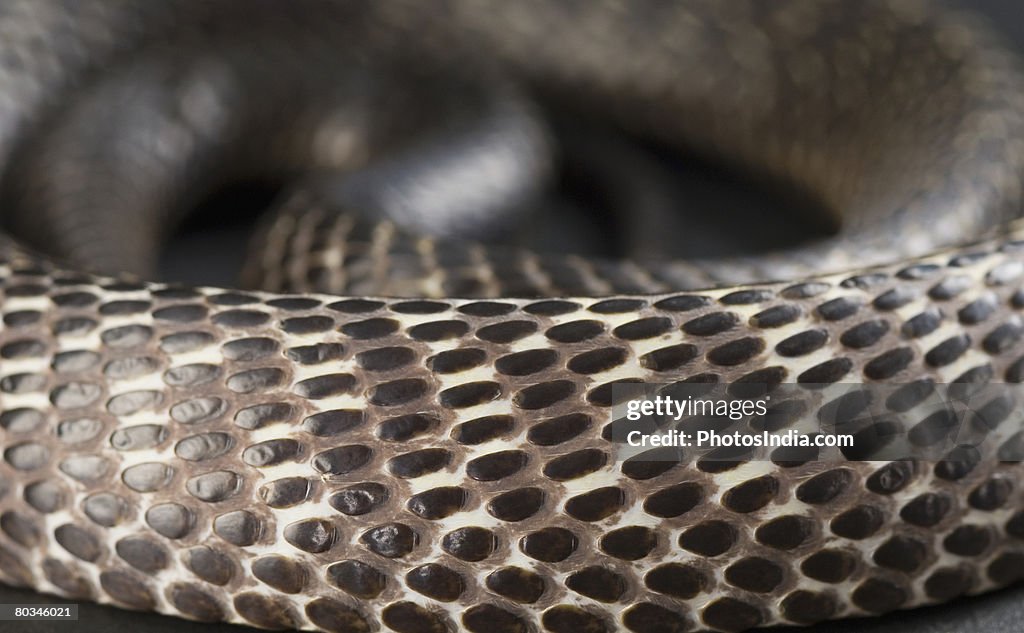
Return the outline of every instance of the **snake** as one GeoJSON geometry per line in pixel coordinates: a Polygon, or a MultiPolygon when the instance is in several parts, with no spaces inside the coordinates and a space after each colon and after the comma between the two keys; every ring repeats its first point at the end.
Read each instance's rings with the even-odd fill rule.
{"type": "MultiPolygon", "coordinates": [[[[341,632],[724,631],[875,615],[996,589],[1024,576],[1020,384],[1024,378],[1024,226],[1018,221],[1024,168],[1024,81],[1018,61],[988,26],[966,11],[919,1],[439,0],[248,2],[8,0],[0,5],[0,156],[4,230],[0,259],[0,581],[50,594],[204,621],[341,632]],[[636,212],[650,192],[641,183],[621,195],[633,259],[617,261],[491,245],[490,236],[532,224],[531,201],[557,168],[557,137],[543,121],[549,109],[601,120],[634,136],[715,157],[813,203],[833,233],[765,255],[645,260],[644,242],[660,225],[636,212]],[[623,399],[651,386],[750,391],[770,407],[737,423],[757,431],[805,428],[807,421],[854,430],[858,450],[701,452],[684,448],[625,454],[619,435],[623,399]],[[190,208],[222,186],[261,178],[288,188],[257,233],[240,290],[150,281],[162,245],[190,208]],[[881,451],[889,435],[909,441],[910,454],[881,451]]],[[[758,222],[787,226],[799,220],[767,215],[758,222]]]]}

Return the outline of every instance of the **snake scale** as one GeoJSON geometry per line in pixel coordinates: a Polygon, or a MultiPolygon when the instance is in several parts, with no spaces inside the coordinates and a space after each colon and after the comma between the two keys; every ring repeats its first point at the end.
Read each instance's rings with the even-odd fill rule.
{"type": "Polygon", "coordinates": [[[968,422],[995,441],[956,447],[937,460],[760,456],[708,462],[684,451],[671,460],[619,459],[612,436],[615,390],[638,382],[787,385],[822,393],[839,383],[907,388],[898,408],[925,444],[949,431],[914,394],[938,384],[978,389],[1024,382],[1024,227],[1016,223],[1024,171],[1024,83],[1014,57],[972,16],[917,1],[614,1],[160,2],[8,0],[0,4],[0,130],[5,216],[12,232],[57,261],[4,237],[0,268],[0,580],[50,593],[194,619],[338,632],[725,631],[883,613],[1003,586],[1024,576],[1024,528],[1019,395],[1007,387],[968,422]],[[817,200],[839,227],[837,236],[764,258],[618,265],[483,247],[460,234],[467,225],[487,230],[551,169],[535,102],[594,112],[637,135],[714,154],[817,200]],[[237,291],[144,282],[112,272],[150,273],[161,242],[189,204],[221,184],[253,176],[311,174],[265,227],[247,276],[264,290],[237,291]],[[369,228],[352,218],[352,210],[368,210],[369,228]]]}

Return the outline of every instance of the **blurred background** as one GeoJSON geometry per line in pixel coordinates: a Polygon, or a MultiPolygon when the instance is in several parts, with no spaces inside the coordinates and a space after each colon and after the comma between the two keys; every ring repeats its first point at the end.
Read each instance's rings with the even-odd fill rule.
{"type": "MultiPolygon", "coordinates": [[[[701,256],[744,252],[782,245],[793,236],[789,228],[737,234],[729,229],[765,213],[787,214],[784,203],[733,174],[700,162],[666,156],[657,148],[632,145],[625,139],[603,138],[604,147],[618,147],[648,168],[645,177],[657,179],[659,190],[678,199],[695,213],[687,213],[688,230],[682,233],[667,224],[661,232],[675,241],[680,234],[693,236],[680,248],[701,256]],[[731,208],[736,212],[723,219],[717,213],[700,213],[700,209],[731,208]],[[707,224],[694,231],[693,217],[711,217],[707,224]]],[[[187,223],[164,255],[160,273],[165,280],[216,285],[234,285],[244,257],[254,212],[269,203],[275,191],[248,190],[225,193],[207,202],[199,220],[187,223]]],[[[880,618],[828,622],[810,628],[770,629],[779,633],[950,633],[960,631],[1019,632],[1024,626],[1024,585],[982,596],[960,599],[945,605],[895,613],[880,618]]],[[[570,251],[588,254],[609,252],[609,241],[615,238],[614,229],[603,228],[600,217],[582,212],[604,194],[589,187],[589,171],[569,169],[560,175],[561,199],[550,203],[560,208],[548,225],[531,230],[536,249],[570,251]]],[[[175,633],[187,629],[195,633],[240,633],[257,630],[239,626],[200,624],[148,613],[134,613],[115,608],[82,603],[78,622],[0,622],[0,630],[21,633],[108,633],[128,628],[137,633],[175,633]]],[[[1024,56],[1024,4],[1018,0],[961,0],[957,3],[987,15],[1024,56]]],[[[64,600],[0,586],[0,603],[63,604],[64,600]]],[[[580,143],[573,135],[581,130],[572,129],[568,143],[580,143]]],[[[576,148],[586,155],[585,142],[576,148]]]]}

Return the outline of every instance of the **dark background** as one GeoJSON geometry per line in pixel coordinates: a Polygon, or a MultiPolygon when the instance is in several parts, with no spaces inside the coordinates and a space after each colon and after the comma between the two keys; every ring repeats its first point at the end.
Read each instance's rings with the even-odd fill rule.
{"type": "MultiPolygon", "coordinates": [[[[1024,586],[1017,586],[982,596],[960,599],[944,605],[894,613],[878,618],[858,619],[824,623],[813,627],[770,629],[779,633],[949,633],[961,631],[981,631],[999,633],[1012,633],[1024,630],[1024,586]]],[[[169,280],[231,285],[241,259],[247,232],[237,228],[207,224],[194,227],[180,237],[165,258],[162,275],[169,280]]],[[[257,630],[239,626],[199,624],[150,613],[137,613],[89,603],[81,603],[78,622],[0,622],[0,631],[35,633],[109,633],[128,628],[136,633],[176,633],[186,629],[195,633],[243,633],[257,630]]],[[[1018,50],[1024,53],[1024,3],[1014,0],[961,0],[959,4],[987,14],[999,29],[1010,38],[1018,50]]],[[[65,600],[0,585],[0,603],[61,604],[65,600]]],[[[699,195],[712,200],[719,196],[734,205],[737,193],[729,190],[732,178],[713,175],[702,179],[714,181],[710,189],[704,188],[699,195]]],[[[752,201],[758,196],[746,196],[752,201]]]]}

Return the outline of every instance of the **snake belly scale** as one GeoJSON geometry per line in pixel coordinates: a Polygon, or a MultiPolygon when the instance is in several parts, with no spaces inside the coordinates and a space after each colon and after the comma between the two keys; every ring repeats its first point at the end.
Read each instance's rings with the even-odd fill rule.
{"type": "MultiPolygon", "coordinates": [[[[983,29],[916,2],[866,3],[665,3],[499,3],[450,0],[445,21],[419,3],[398,0],[360,8],[385,28],[371,45],[428,26],[440,41],[463,31],[471,46],[487,40],[499,64],[557,102],[595,98],[625,126],[663,141],[690,142],[813,193],[855,229],[790,256],[654,268],[635,292],[583,297],[547,282],[558,298],[462,298],[445,295],[441,265],[427,271],[430,298],[387,298],[370,286],[353,295],[236,291],[150,283],[82,271],[146,263],[197,173],[177,168],[203,153],[219,128],[203,118],[114,118],[124,126],[94,127],[88,113],[132,102],[103,101],[126,85],[80,79],[189,3],[95,5],[97,14],[59,2],[4,6],[0,24],[52,56],[3,61],[0,142],[13,182],[13,224],[38,244],[59,244],[60,265],[4,237],[0,270],[0,580],[46,592],[203,621],[229,621],[269,628],[436,633],[461,629],[487,633],[721,630],[877,614],[1002,587],[1024,575],[1024,506],[1020,484],[1020,404],[1012,390],[986,410],[980,452],[957,447],[941,460],[767,459],[706,463],[683,451],[676,460],[618,460],[610,433],[614,389],[643,381],[815,386],[845,383],[976,386],[1024,381],[1024,227],[1015,223],[1024,155],[1020,79],[1014,60],[983,29]],[[145,161],[67,148],[121,147],[94,131],[170,121],[145,161]],[[680,54],[696,51],[741,73],[752,93],[735,94],[706,73],[678,82],[680,54]],[[909,71],[871,74],[873,63],[902,45],[909,71]],[[39,130],[37,113],[53,103],[59,122],[39,130]],[[692,51],[669,36],[673,28],[695,36],[692,51]],[[651,34],[652,58],[645,60],[635,34],[651,34]],[[856,95],[877,90],[881,97],[861,110],[856,95]],[[131,202],[132,222],[109,210],[131,202]],[[617,43],[611,54],[592,44],[602,38],[617,43]],[[693,291],[694,283],[743,283],[693,291]],[[780,35],[787,46],[759,48],[780,35]]],[[[188,96],[221,104],[202,87],[234,87],[230,63],[213,56],[188,96]]],[[[931,412],[901,399],[900,414],[931,432],[931,412]]],[[[302,253],[290,252],[289,270],[304,284],[302,253]]],[[[343,244],[327,244],[325,261],[344,262],[343,244]]],[[[294,49],[283,46],[263,59],[288,60],[294,49]]],[[[503,285],[492,279],[480,293],[499,295],[503,285]]],[[[254,166],[296,165],[292,156],[254,166]]],[[[518,105],[501,122],[527,115],[518,105]]]]}

